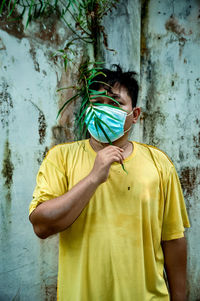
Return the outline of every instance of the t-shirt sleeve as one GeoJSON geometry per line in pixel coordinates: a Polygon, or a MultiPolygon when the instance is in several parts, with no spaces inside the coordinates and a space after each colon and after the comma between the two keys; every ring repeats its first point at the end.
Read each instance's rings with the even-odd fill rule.
{"type": "Polygon", "coordinates": [[[170,172],[166,185],[165,190],[165,199],[164,212],[162,230],[162,240],[168,240],[177,239],[183,237],[185,228],[191,227],[190,226],[183,195],[181,185],[176,171],[174,166],[172,166],[170,172]]]}
{"type": "Polygon", "coordinates": [[[29,209],[29,216],[37,206],[43,202],[57,197],[67,192],[67,179],[64,170],[60,165],[59,167],[60,160],[57,159],[58,155],[57,155],[55,150],[49,152],[49,153],[43,161],[38,172],[36,180],[36,185],[35,189],[33,193],[33,198],[30,204],[29,209]]]}

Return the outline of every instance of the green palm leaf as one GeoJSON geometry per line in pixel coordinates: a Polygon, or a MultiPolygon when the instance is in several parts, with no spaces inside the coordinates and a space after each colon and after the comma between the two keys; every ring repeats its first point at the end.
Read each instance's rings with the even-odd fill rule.
{"type": "Polygon", "coordinates": [[[6,0],[3,0],[0,7],[0,15],[2,13],[4,5],[5,5],[6,0]]]}
{"type": "Polygon", "coordinates": [[[116,136],[116,134],[108,125],[95,114],[95,118],[98,119],[98,120],[100,123],[105,125],[112,134],[116,136]]]}
{"type": "Polygon", "coordinates": [[[108,143],[112,145],[112,143],[109,137],[103,128],[101,124],[101,123],[98,118],[94,118],[96,119],[96,123],[102,131],[108,142],[108,143]]]}
{"type": "Polygon", "coordinates": [[[57,119],[62,111],[68,103],[72,101],[72,100],[77,98],[79,95],[78,93],[66,101],[58,112],[56,119],[57,119]]]}
{"type": "MultiPolygon", "coordinates": [[[[88,121],[85,126],[85,129],[83,133],[83,135],[84,137],[88,129],[89,124],[94,115],[94,113],[93,111],[88,121]]],[[[89,115],[89,112],[88,113],[89,115]]]]}
{"type": "Polygon", "coordinates": [[[88,106],[86,106],[82,111],[77,121],[79,123],[81,120],[83,116],[88,108],[88,106]]]}

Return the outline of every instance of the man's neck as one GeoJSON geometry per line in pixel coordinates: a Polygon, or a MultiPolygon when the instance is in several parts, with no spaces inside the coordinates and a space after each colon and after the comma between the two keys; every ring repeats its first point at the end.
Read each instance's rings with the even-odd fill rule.
{"type": "MultiPolygon", "coordinates": [[[[125,158],[129,156],[132,153],[133,149],[133,144],[129,141],[128,140],[128,132],[126,136],[126,133],[124,136],[117,140],[112,143],[112,145],[117,146],[123,149],[124,149],[124,154],[125,158]]],[[[96,152],[97,152],[106,147],[109,146],[109,143],[102,143],[96,140],[91,136],[89,141],[91,146],[94,150],[96,152]]]]}

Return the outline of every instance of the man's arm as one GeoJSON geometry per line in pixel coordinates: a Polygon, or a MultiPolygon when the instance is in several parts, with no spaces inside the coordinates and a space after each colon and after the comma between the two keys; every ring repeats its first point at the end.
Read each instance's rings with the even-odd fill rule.
{"type": "Polygon", "coordinates": [[[30,216],[30,220],[33,225],[34,230],[37,236],[44,239],[51,235],[62,231],[68,228],[76,219],[80,215],[82,211],[88,203],[94,193],[99,185],[107,180],[109,172],[110,167],[113,162],[117,162],[122,163],[124,158],[123,155],[123,149],[115,146],[108,146],[97,153],[93,168],[89,175],[87,176],[73,187],[73,188],[63,195],[53,199],[46,201],[42,203],[32,212],[30,216]]]}
{"type": "Polygon", "coordinates": [[[183,238],[166,241],[162,241],[162,246],[164,254],[164,258],[165,268],[167,275],[168,282],[170,291],[171,301],[186,301],[186,276],[187,254],[187,249],[186,240],[184,236],[183,238]]]}

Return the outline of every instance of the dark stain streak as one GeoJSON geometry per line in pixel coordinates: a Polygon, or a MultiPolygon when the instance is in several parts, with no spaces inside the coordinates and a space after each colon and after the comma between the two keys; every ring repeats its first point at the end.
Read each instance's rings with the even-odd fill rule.
{"type": "Polygon", "coordinates": [[[52,146],[55,145],[62,143],[69,142],[74,140],[73,131],[71,122],[67,123],[67,121],[65,127],[60,125],[59,125],[52,127],[52,146]]]}
{"type": "Polygon", "coordinates": [[[196,89],[200,90],[200,78],[196,78],[195,83],[195,85],[196,89]]]}
{"type": "Polygon", "coordinates": [[[46,129],[47,127],[45,118],[44,114],[40,111],[39,110],[38,122],[39,126],[38,130],[39,134],[39,143],[42,144],[44,143],[46,134],[46,129]]]}
{"type": "Polygon", "coordinates": [[[180,177],[180,181],[183,189],[183,191],[186,195],[187,196],[192,196],[194,190],[196,186],[196,185],[200,184],[200,183],[197,183],[197,176],[199,173],[200,172],[200,168],[199,167],[193,168],[187,167],[185,167],[181,169],[180,177]]]}
{"type": "Polygon", "coordinates": [[[39,64],[36,59],[36,52],[34,48],[32,46],[29,51],[32,57],[34,64],[35,70],[38,72],[40,72],[40,69],[39,64]]]}
{"type": "Polygon", "coordinates": [[[39,114],[38,118],[38,122],[39,128],[38,126],[39,138],[39,143],[42,144],[44,143],[46,134],[46,128],[47,128],[45,116],[41,109],[33,102],[29,99],[27,100],[38,110],[39,114]]]}
{"type": "Polygon", "coordinates": [[[43,152],[39,151],[39,155],[38,153],[37,156],[38,154],[37,161],[40,166],[42,162],[46,155],[49,150],[50,149],[46,146],[43,152]]]}
{"type": "Polygon", "coordinates": [[[140,119],[143,120],[143,129],[144,129],[143,133],[143,137],[144,141],[148,141],[148,143],[153,145],[155,146],[159,146],[160,140],[160,138],[156,136],[156,129],[159,125],[163,126],[166,118],[164,114],[162,113],[160,108],[157,103],[157,73],[156,64],[151,62],[150,58],[146,63],[146,67],[145,71],[146,75],[145,78],[147,83],[148,81],[148,86],[146,96],[146,107],[142,114],[140,119]]]}
{"type": "Polygon", "coordinates": [[[52,301],[56,299],[57,291],[57,284],[53,284],[47,285],[46,283],[44,284],[45,288],[45,301],[49,301],[53,300],[52,301]]]}
{"type": "Polygon", "coordinates": [[[2,92],[0,94],[0,113],[1,117],[0,118],[3,128],[8,127],[9,119],[10,109],[14,108],[13,107],[13,102],[11,96],[8,92],[8,85],[4,80],[2,83],[2,92]]]}
{"type": "Polygon", "coordinates": [[[200,159],[200,131],[197,136],[193,136],[194,147],[193,150],[194,154],[197,159],[200,159]]]}
{"type": "Polygon", "coordinates": [[[10,147],[9,142],[7,139],[5,145],[4,149],[4,153],[3,166],[1,173],[5,180],[4,184],[7,190],[7,194],[6,197],[7,201],[11,201],[11,194],[10,190],[13,182],[13,174],[14,166],[11,160],[11,151],[10,147]]]}
{"type": "Polygon", "coordinates": [[[185,35],[183,36],[191,35],[192,33],[191,29],[188,33],[185,32],[185,28],[178,24],[178,20],[172,15],[169,20],[165,23],[165,26],[166,30],[175,34],[178,40],[179,44],[179,56],[181,57],[183,49],[187,40],[187,39],[182,36],[185,35]]]}
{"type": "Polygon", "coordinates": [[[155,146],[159,146],[160,140],[157,136],[156,138],[156,129],[158,126],[158,124],[163,125],[164,125],[165,119],[166,119],[164,114],[161,112],[159,108],[157,110],[150,113],[150,111],[146,112],[143,112],[142,117],[142,118],[144,121],[144,139],[145,141],[148,140],[148,143],[151,144],[155,146]]]}
{"type": "Polygon", "coordinates": [[[179,157],[180,161],[183,161],[184,159],[184,153],[180,148],[179,151],[179,157]]]}
{"type": "Polygon", "coordinates": [[[149,16],[149,5],[150,1],[148,0],[142,0],[141,5],[141,58],[144,59],[147,55],[148,57],[149,51],[147,43],[147,37],[146,35],[149,16]]]}

